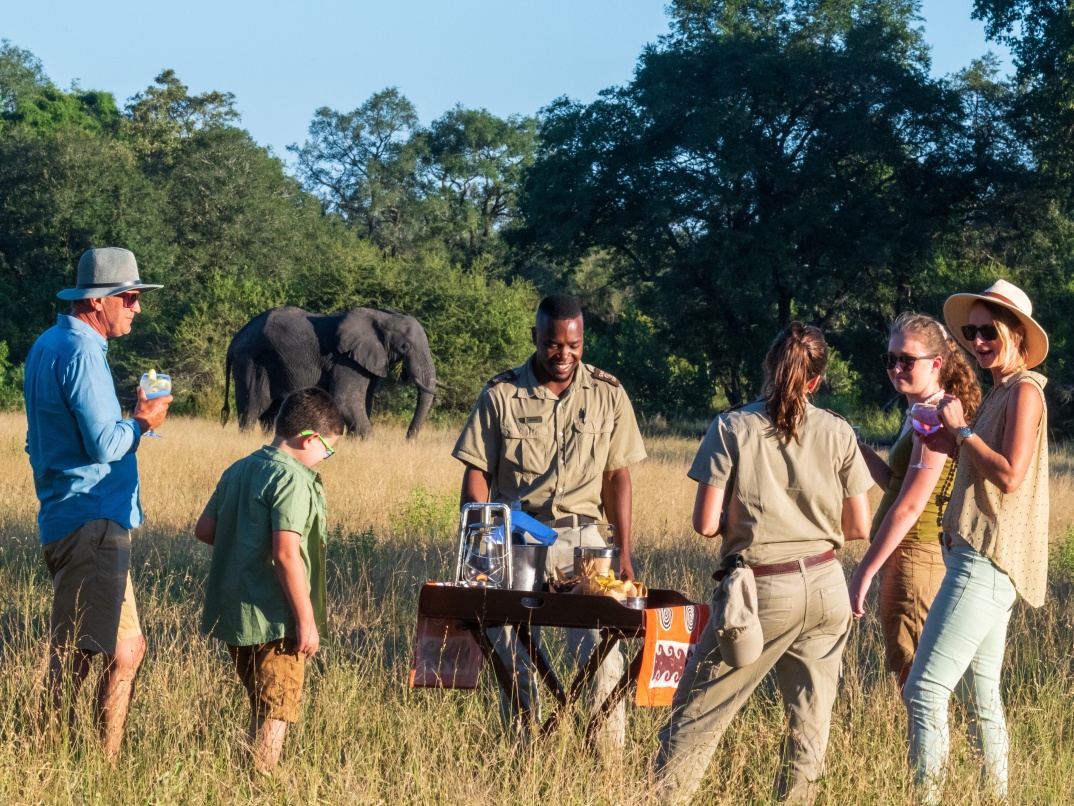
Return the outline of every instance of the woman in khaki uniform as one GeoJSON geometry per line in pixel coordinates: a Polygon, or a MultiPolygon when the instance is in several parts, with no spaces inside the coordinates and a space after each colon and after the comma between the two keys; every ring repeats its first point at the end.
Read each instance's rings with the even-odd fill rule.
{"type": "Polygon", "coordinates": [[[845,578],[834,551],[847,539],[865,539],[869,526],[868,490],[873,484],[852,429],[842,418],[810,405],[809,398],[821,383],[827,363],[827,347],[820,329],[793,322],[774,342],[766,358],[763,399],[715,418],[688,474],[699,483],[693,517],[694,528],[705,537],[723,533],[721,553],[724,568],[744,562],[756,580],[757,610],[764,642],[758,658],[749,664],[732,666],[739,658],[722,656],[715,617],[709,621],[677,689],[669,722],[661,729],[655,766],[658,796],[664,803],[686,802],[697,789],[723,732],[748,696],[771,669],[775,671],[790,723],[775,784],[775,796],[784,801],[808,802],[813,798],[823,765],[842,656],[852,620],[845,578]]]}
{"type": "MultiPolygon", "coordinates": [[[[908,415],[887,463],[864,444],[859,445],[876,483],[886,490],[872,522],[871,543],[850,584],[851,607],[856,618],[864,614],[864,598],[877,572],[881,577],[878,611],[884,638],[887,668],[896,674],[900,691],[907,680],[926,616],[945,573],[939,540],[941,514],[954,479],[955,465],[945,454],[932,452],[920,439],[915,439],[908,415]]],[[[982,397],[976,375],[958,344],[938,321],[922,314],[904,313],[892,323],[887,352],[881,356],[894,389],[905,396],[908,408],[918,403],[934,405],[947,393],[959,397],[971,422],[982,397]]]]}

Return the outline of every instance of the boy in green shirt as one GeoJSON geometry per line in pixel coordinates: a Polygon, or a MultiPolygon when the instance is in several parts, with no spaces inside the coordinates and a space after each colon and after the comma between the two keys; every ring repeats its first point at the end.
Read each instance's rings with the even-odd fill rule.
{"type": "Polygon", "coordinates": [[[284,400],[275,422],[275,436],[272,443],[230,466],[224,473],[195,527],[195,537],[213,547],[201,631],[224,641],[251,702],[250,740],[255,768],[269,773],[277,764],[288,724],[297,721],[306,659],[317,651],[322,633],[326,630],[325,563],[326,505],[321,479],[311,468],[334,453],[333,446],[345,428],[340,411],[329,394],[318,388],[298,390],[284,400]]]}

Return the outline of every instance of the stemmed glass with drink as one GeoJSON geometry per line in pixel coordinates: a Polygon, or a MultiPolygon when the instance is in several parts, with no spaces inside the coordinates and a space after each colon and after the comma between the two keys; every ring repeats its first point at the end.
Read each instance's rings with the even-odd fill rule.
{"type": "MultiPolygon", "coordinates": [[[[157,373],[155,369],[151,369],[142,375],[138,385],[144,390],[147,399],[153,399],[172,394],[172,386],[170,376],[167,374],[157,373]]],[[[142,436],[157,437],[161,437],[162,435],[151,429],[142,436]]]]}
{"type": "MultiPolygon", "coordinates": [[[[922,401],[912,405],[909,411],[911,425],[917,434],[921,436],[927,436],[936,432],[942,425],[939,414],[939,410],[936,404],[922,401]]],[[[920,461],[910,467],[917,469],[930,469],[924,462],[920,461]]],[[[938,400],[943,398],[944,392],[942,389],[928,398],[938,400]]]]}

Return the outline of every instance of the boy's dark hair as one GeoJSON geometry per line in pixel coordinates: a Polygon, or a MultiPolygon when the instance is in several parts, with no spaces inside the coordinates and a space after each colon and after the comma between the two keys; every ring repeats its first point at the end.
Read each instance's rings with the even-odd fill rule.
{"type": "Polygon", "coordinates": [[[308,430],[314,431],[325,437],[339,436],[343,433],[345,425],[339,409],[332,396],[320,388],[311,387],[292,392],[283,402],[275,421],[275,436],[289,439],[299,435],[301,431],[308,430]]]}
{"type": "Polygon", "coordinates": [[[540,303],[537,310],[537,318],[544,316],[553,320],[571,320],[583,315],[580,303],[577,297],[567,294],[554,294],[544,298],[540,303]]]}

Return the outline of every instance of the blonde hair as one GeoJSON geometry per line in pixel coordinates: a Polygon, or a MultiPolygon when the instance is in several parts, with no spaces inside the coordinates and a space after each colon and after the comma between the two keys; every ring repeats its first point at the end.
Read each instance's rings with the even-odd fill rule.
{"type": "Polygon", "coordinates": [[[1023,323],[1011,310],[1006,307],[983,300],[979,300],[973,304],[983,306],[992,317],[998,333],[998,339],[1002,348],[1001,352],[1002,366],[1003,371],[1015,372],[1025,370],[1027,366],[1028,347],[1025,341],[1023,334],[1018,332],[1017,328],[1024,327],[1023,323]]]}
{"type": "Polygon", "coordinates": [[[764,383],[762,389],[766,410],[780,439],[786,442],[799,441],[797,432],[803,418],[809,393],[807,386],[812,379],[824,374],[828,357],[828,348],[823,334],[819,328],[796,321],[792,323],[775,338],[764,360],[764,383]]]}
{"type": "Polygon", "coordinates": [[[929,316],[913,312],[904,312],[895,319],[890,328],[889,336],[901,335],[914,337],[923,343],[928,354],[939,356],[942,360],[939,381],[946,393],[957,396],[961,402],[968,421],[973,422],[982,397],[977,373],[958,344],[940,322],[929,316]]]}

